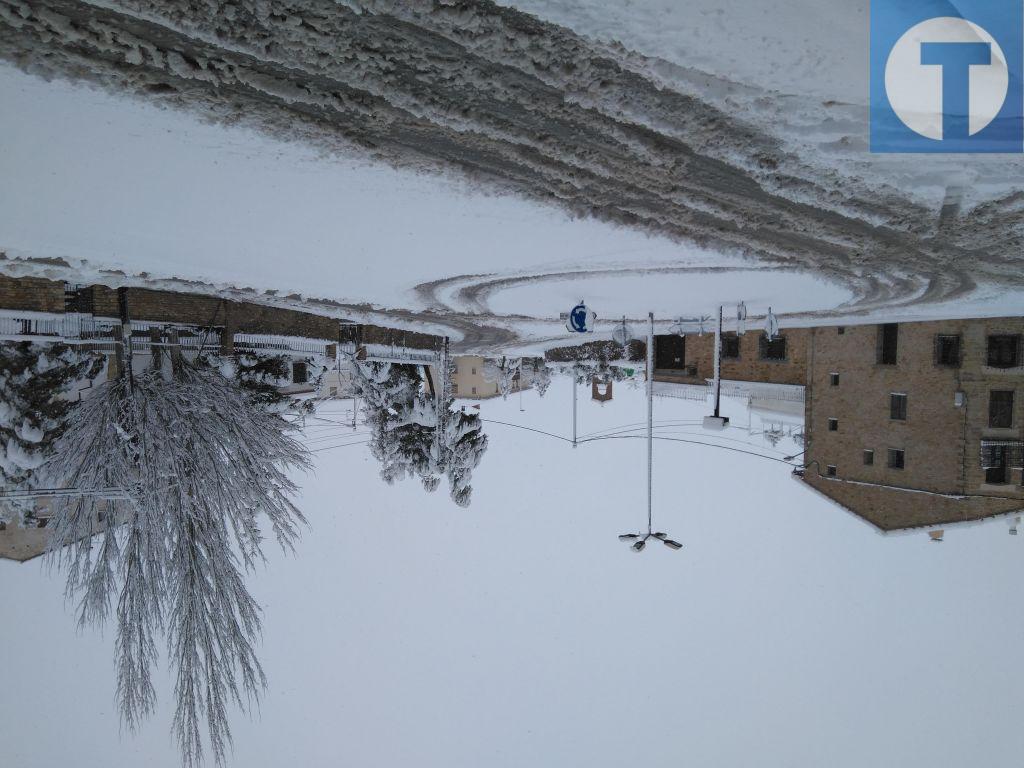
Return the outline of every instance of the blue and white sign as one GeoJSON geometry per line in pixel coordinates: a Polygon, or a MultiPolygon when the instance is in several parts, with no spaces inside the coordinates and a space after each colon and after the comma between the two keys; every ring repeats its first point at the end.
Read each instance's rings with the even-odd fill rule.
{"type": "Polygon", "coordinates": [[[929,153],[1024,153],[1024,5],[1018,0],[960,0],[954,4],[944,0],[873,0],[871,4],[871,151],[876,152],[929,153]]]}
{"type": "Polygon", "coordinates": [[[589,309],[582,300],[569,313],[566,327],[570,332],[581,333],[588,333],[593,331],[596,320],[596,314],[589,309]]]}

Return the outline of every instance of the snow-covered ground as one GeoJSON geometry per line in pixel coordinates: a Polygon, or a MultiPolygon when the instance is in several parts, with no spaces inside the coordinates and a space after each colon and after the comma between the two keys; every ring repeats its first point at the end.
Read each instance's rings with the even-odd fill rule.
{"type": "MultiPolygon", "coordinates": [[[[838,307],[851,297],[848,287],[822,280],[819,275],[766,271],[736,255],[698,249],[587,218],[572,219],[561,211],[514,197],[483,195],[480,188],[447,176],[392,169],[356,155],[327,155],[239,127],[206,123],[191,115],[62,81],[45,82],[0,64],[0,130],[5,146],[0,155],[0,248],[11,257],[64,258],[71,266],[65,270],[39,264],[30,271],[76,282],[120,280],[119,271],[135,283],[175,277],[182,289],[246,288],[337,302],[438,313],[403,322],[460,338],[464,331],[444,326],[445,315],[458,312],[510,330],[525,340],[549,339],[563,333],[556,319],[570,301],[587,296],[602,317],[636,316],[654,308],[661,317],[711,313],[718,302],[745,299],[754,314],[773,307],[798,314],[838,307]],[[505,314],[533,315],[544,322],[500,317],[505,314]],[[616,276],[587,276],[601,269],[616,276]],[[675,269],[675,277],[657,271],[675,269]]],[[[869,322],[880,317],[910,319],[1011,314],[1024,302],[1024,296],[1001,285],[981,286],[970,296],[940,303],[888,306],[883,298],[869,314],[832,313],[832,321],[869,322]]],[[[803,315],[787,322],[804,325],[823,322],[822,315],[803,315]]]]}
{"type": "Polygon", "coordinates": [[[503,0],[501,2],[608,44],[620,46],[650,59],[636,65],[660,78],[669,86],[694,95],[769,132],[809,164],[837,170],[862,183],[892,185],[938,211],[951,189],[965,209],[1020,189],[1021,156],[937,155],[924,162],[914,156],[868,153],[869,52],[869,0],[777,0],[771,3],[676,0],[503,0]]]}
{"type": "Polygon", "coordinates": [[[111,268],[158,277],[176,277],[390,307],[414,305],[413,286],[442,277],[588,261],[643,264],[699,254],[674,243],[587,219],[572,220],[560,211],[509,197],[488,196],[453,178],[395,170],[355,156],[326,156],[301,145],[272,139],[242,128],[213,125],[186,114],[59,81],[49,83],[0,64],[0,131],[5,149],[0,154],[0,249],[14,255],[87,260],[94,269],[111,268]]]}
{"type": "Polygon", "coordinates": [[[684,311],[709,313],[720,303],[734,303],[741,299],[762,311],[771,306],[777,312],[801,312],[835,308],[851,298],[851,293],[840,286],[800,273],[739,269],[719,272],[681,271],[658,275],[581,275],[561,280],[547,280],[538,283],[524,282],[497,294],[488,304],[489,310],[503,314],[524,313],[541,317],[555,307],[569,308],[583,296],[592,307],[601,307],[603,319],[614,319],[614,313],[637,319],[652,310],[659,318],[670,318],[684,311]],[[735,293],[738,286],[744,287],[742,296],[735,293]]]}
{"type": "MultiPolygon", "coordinates": [[[[943,545],[931,544],[924,533],[887,538],[801,486],[783,463],[685,443],[655,444],[655,525],[685,543],[680,553],[659,546],[637,556],[615,537],[645,525],[643,440],[605,440],[572,447],[552,437],[489,423],[490,448],[474,475],[474,505],[456,509],[443,490],[427,496],[415,480],[385,487],[365,446],[347,446],[318,452],[316,472],[303,480],[302,505],[312,523],[294,558],[275,554],[251,582],[265,613],[263,658],[271,686],[257,716],[234,720],[234,766],[349,765],[365,767],[674,766],[899,766],[1016,768],[1024,743],[1017,712],[1024,676],[1014,644],[1024,631],[1024,614],[1015,608],[1024,571],[1021,541],[1001,522],[948,531],[943,545]]],[[[160,685],[160,709],[137,738],[120,734],[113,701],[112,636],[77,632],[58,579],[34,563],[0,562],[0,642],[5,654],[0,720],[8,766],[177,767],[170,735],[169,683],[160,685]]],[[[534,394],[483,403],[482,417],[569,435],[570,381],[557,377],[543,401],[534,394]]],[[[615,399],[604,406],[580,398],[580,435],[641,427],[644,417],[643,391],[616,384],[615,399]]],[[[658,397],[655,416],[665,435],[711,441],[695,424],[707,408],[699,403],[658,397]]],[[[725,401],[736,428],[715,441],[774,456],[783,454],[745,433],[746,415],[725,401]]],[[[348,428],[309,430],[314,449],[360,441],[348,428]]],[[[343,401],[324,416],[344,421],[343,401]]]]}

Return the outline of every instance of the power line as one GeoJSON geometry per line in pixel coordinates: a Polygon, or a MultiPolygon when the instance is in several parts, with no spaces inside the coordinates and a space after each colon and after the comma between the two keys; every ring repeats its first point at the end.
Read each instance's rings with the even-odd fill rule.
{"type": "Polygon", "coordinates": [[[370,442],[370,440],[363,440],[354,442],[340,444],[311,450],[310,453],[317,453],[342,447],[346,447],[358,445],[364,445],[370,442]]]}
{"type": "Polygon", "coordinates": [[[502,425],[529,431],[559,439],[571,443],[572,440],[563,436],[533,428],[501,421],[486,419],[480,419],[484,423],[489,423],[502,425]]]}
{"type": "MultiPolygon", "coordinates": [[[[789,462],[782,459],[758,453],[751,451],[747,451],[737,448],[699,441],[667,437],[655,436],[654,439],[659,440],[692,444],[715,448],[749,455],[785,464],[794,467],[799,467],[802,465],[789,462]]],[[[614,436],[593,438],[585,442],[609,439],[646,439],[645,435],[625,435],[623,436],[614,436]]]]}

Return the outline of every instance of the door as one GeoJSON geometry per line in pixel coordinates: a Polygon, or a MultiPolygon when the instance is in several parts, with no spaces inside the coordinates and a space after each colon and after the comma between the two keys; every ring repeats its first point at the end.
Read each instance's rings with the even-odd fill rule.
{"type": "Polygon", "coordinates": [[[992,450],[992,458],[991,465],[986,468],[986,484],[994,484],[992,485],[1005,484],[1007,481],[1007,450],[1005,446],[995,446],[992,450]]]}
{"type": "Polygon", "coordinates": [[[659,370],[685,370],[685,336],[673,335],[655,336],[655,368],[659,370]]]}

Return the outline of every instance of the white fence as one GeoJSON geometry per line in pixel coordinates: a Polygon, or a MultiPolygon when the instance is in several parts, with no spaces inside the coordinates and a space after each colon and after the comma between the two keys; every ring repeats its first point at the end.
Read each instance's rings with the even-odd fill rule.
{"type": "Polygon", "coordinates": [[[334,357],[329,348],[337,346],[337,342],[327,340],[257,334],[235,334],[233,338],[235,350],[252,350],[275,351],[288,353],[309,354],[334,357]]]}
{"type": "MultiPolygon", "coordinates": [[[[365,344],[366,354],[366,360],[381,362],[390,362],[402,364],[434,365],[440,361],[440,353],[435,351],[409,348],[397,345],[365,344]]],[[[349,342],[339,345],[339,353],[350,356],[356,353],[355,343],[349,342]]]]}
{"type": "MultiPolygon", "coordinates": [[[[120,343],[120,323],[115,319],[73,314],[51,314],[34,312],[0,311],[0,341],[60,341],[67,344],[88,346],[98,351],[114,352],[120,343]]],[[[352,357],[356,352],[355,344],[351,342],[339,344],[333,340],[263,334],[238,333],[232,337],[235,349],[333,357],[337,354],[352,357]]],[[[150,329],[178,328],[180,347],[190,350],[217,350],[221,344],[221,329],[141,320],[131,322],[133,334],[131,343],[133,352],[146,352],[155,344],[148,336],[150,329]]],[[[432,350],[414,349],[399,345],[367,344],[366,360],[432,366],[440,361],[440,353],[432,350]]],[[[156,344],[167,346],[166,340],[156,344]]]]}
{"type": "Polygon", "coordinates": [[[86,315],[45,315],[41,313],[19,313],[5,312],[0,314],[0,337],[9,340],[22,340],[40,336],[59,338],[68,342],[113,336],[117,323],[109,320],[98,320],[86,315]]]}

